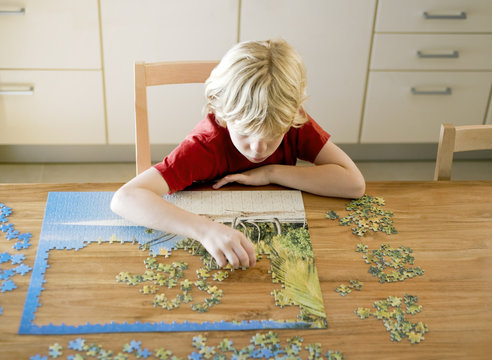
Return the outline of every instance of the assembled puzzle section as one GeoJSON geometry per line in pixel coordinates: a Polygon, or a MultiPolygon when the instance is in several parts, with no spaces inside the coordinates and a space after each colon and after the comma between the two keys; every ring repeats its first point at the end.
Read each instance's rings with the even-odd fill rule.
{"type": "Polygon", "coordinates": [[[113,192],[57,192],[49,194],[35,263],[19,332],[23,334],[69,334],[103,332],[184,331],[296,328],[326,328],[326,317],[301,195],[299,191],[189,191],[166,196],[167,200],[185,209],[220,222],[244,232],[253,241],[257,256],[257,265],[249,269],[235,270],[229,267],[220,269],[201,244],[191,239],[138,226],[124,220],[112,213],[109,206],[113,192]]]}

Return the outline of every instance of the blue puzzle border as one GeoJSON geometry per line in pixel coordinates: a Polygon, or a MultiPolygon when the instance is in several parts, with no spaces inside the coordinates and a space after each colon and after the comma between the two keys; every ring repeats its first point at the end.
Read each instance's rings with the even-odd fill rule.
{"type": "MultiPolygon", "coordinates": [[[[64,201],[69,197],[74,197],[82,203],[89,203],[94,207],[98,203],[87,199],[95,194],[102,197],[104,206],[108,209],[113,192],[49,192],[43,224],[40,236],[38,248],[33,270],[19,329],[19,334],[34,334],[38,335],[67,334],[107,333],[124,332],[191,331],[226,330],[284,329],[303,328],[311,328],[311,323],[302,321],[247,320],[242,321],[196,322],[174,322],[170,323],[162,322],[134,322],[94,324],[88,323],[76,326],[63,324],[57,325],[34,325],[36,310],[41,306],[39,299],[43,286],[46,282],[44,277],[47,268],[49,268],[48,259],[50,250],[79,250],[91,243],[99,241],[94,239],[78,239],[69,243],[46,238],[50,230],[47,220],[51,211],[55,210],[60,201],[64,201]]],[[[131,242],[136,239],[126,239],[121,242],[131,242]]],[[[138,243],[143,243],[147,239],[138,239],[138,243]]],[[[120,218],[113,214],[115,219],[120,218]]]]}

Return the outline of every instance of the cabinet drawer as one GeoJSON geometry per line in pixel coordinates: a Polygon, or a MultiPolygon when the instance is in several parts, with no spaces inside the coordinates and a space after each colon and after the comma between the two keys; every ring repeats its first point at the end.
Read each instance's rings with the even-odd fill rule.
{"type": "Polygon", "coordinates": [[[0,144],[105,144],[105,131],[102,86],[102,75],[100,71],[10,71],[0,71],[0,144]]]}
{"type": "Polygon", "coordinates": [[[0,1],[0,58],[0,68],[9,69],[21,68],[26,69],[44,68],[55,69],[97,69],[101,67],[97,0],[22,0],[0,1]]]}
{"type": "Polygon", "coordinates": [[[370,72],[361,139],[361,143],[434,143],[438,141],[441,123],[452,123],[456,125],[477,124],[483,124],[492,81],[492,72],[471,73],[467,72],[460,73],[456,72],[423,73],[419,72],[406,73],[398,72],[370,72]]]}
{"type": "Polygon", "coordinates": [[[375,32],[492,32],[492,1],[486,0],[380,0],[378,5],[377,18],[375,32]]]}
{"type": "Polygon", "coordinates": [[[439,70],[492,70],[492,35],[452,35],[434,34],[430,35],[424,34],[375,34],[371,64],[371,69],[400,70],[406,69],[439,70]]]}

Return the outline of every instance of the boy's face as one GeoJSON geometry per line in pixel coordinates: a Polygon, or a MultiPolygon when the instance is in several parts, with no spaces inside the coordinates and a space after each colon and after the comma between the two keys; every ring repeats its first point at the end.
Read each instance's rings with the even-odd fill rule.
{"type": "Polygon", "coordinates": [[[232,142],[238,151],[252,163],[261,163],[274,153],[281,143],[283,139],[283,135],[275,138],[260,138],[253,136],[243,135],[235,131],[232,127],[228,127],[229,134],[232,142]]]}

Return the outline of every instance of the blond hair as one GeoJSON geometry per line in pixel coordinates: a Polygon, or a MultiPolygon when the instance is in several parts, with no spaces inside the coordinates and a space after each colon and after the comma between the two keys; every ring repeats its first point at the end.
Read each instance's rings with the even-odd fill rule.
{"type": "Polygon", "coordinates": [[[227,52],[205,83],[205,94],[207,101],[206,110],[215,114],[216,119],[221,126],[229,126],[244,135],[253,135],[263,137],[277,137],[286,133],[292,126],[300,127],[307,121],[307,117],[301,107],[306,99],[306,74],[304,65],[301,57],[285,40],[249,41],[238,43],[227,52]]]}

